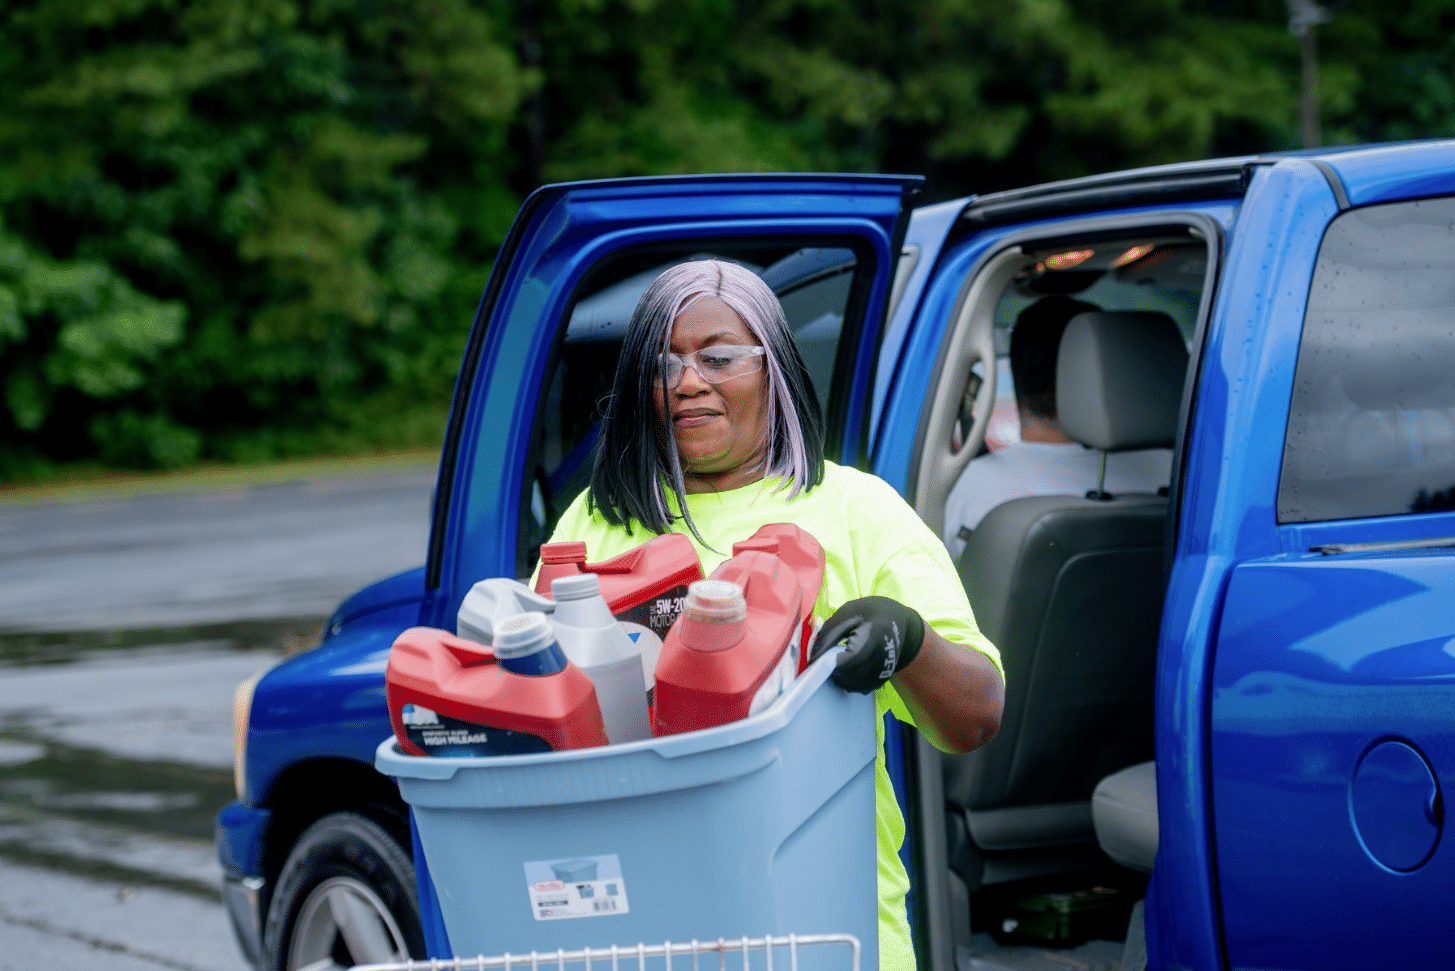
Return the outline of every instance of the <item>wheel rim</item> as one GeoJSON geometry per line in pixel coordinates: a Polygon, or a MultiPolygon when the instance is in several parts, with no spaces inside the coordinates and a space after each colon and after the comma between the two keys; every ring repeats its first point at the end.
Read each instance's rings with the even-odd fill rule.
{"type": "Polygon", "coordinates": [[[355,965],[408,961],[410,956],[401,930],[387,907],[371,887],[354,877],[338,876],[323,881],[309,893],[301,908],[291,937],[287,967],[291,971],[330,971],[355,965]]]}

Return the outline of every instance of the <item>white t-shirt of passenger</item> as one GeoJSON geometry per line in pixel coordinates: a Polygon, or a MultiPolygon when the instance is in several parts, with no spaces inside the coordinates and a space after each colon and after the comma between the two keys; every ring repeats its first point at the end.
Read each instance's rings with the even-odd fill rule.
{"type": "MultiPolygon", "coordinates": [[[[973,530],[990,510],[1006,501],[1029,496],[1058,495],[1083,495],[1097,486],[1100,452],[1075,443],[1019,442],[972,460],[950,492],[946,507],[943,538],[952,558],[957,559],[966,547],[960,529],[973,530]]],[[[1111,493],[1153,493],[1170,482],[1171,449],[1147,449],[1108,454],[1104,491],[1111,493]]]]}

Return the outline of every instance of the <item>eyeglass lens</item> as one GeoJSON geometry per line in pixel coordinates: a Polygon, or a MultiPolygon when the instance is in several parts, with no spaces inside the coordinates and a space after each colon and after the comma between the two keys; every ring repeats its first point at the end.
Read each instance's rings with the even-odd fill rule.
{"type": "Polygon", "coordinates": [[[756,346],[716,345],[685,355],[665,354],[668,389],[675,389],[680,383],[685,367],[691,365],[707,383],[718,384],[730,379],[755,372],[761,368],[764,349],[756,346]]]}

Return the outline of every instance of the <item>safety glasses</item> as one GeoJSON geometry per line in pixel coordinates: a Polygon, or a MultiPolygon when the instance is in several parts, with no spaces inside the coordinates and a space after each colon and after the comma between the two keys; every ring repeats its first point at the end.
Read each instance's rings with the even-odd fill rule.
{"type": "Polygon", "coordinates": [[[680,384],[685,367],[692,366],[705,382],[716,385],[734,378],[754,373],[762,369],[765,349],[760,346],[728,345],[715,345],[684,355],[667,352],[662,357],[665,364],[667,389],[675,389],[680,384]]]}

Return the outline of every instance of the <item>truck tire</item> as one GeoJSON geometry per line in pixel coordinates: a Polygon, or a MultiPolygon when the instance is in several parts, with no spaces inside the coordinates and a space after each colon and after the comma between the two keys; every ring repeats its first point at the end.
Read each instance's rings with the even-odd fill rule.
{"type": "Polygon", "coordinates": [[[357,812],[339,812],[321,818],[304,831],[288,854],[269,907],[264,934],[271,971],[294,971],[307,967],[320,971],[359,964],[397,962],[426,956],[412,859],[396,838],[377,822],[357,812]]]}

